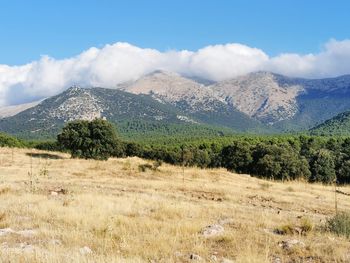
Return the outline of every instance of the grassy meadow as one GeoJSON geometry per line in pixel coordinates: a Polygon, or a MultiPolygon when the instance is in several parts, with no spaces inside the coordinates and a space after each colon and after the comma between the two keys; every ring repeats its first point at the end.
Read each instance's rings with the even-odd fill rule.
{"type": "MultiPolygon", "coordinates": [[[[153,162],[137,158],[111,159],[103,161],[72,159],[66,154],[25,149],[0,148],[0,262],[192,262],[350,262],[350,241],[345,237],[333,235],[324,228],[326,221],[335,214],[335,198],[334,187],[302,182],[273,182],[231,173],[223,169],[209,169],[185,168],[163,164],[158,169],[139,169],[140,165],[153,162]],[[219,233],[204,234],[206,228],[215,225],[221,226],[219,233]],[[289,240],[294,245],[288,246],[289,240]]],[[[337,206],[338,211],[350,211],[350,187],[338,187],[337,206]]]]}

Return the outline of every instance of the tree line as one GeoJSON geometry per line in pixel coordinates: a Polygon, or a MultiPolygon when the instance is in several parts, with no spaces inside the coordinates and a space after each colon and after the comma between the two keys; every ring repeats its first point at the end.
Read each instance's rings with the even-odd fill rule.
{"type": "MultiPolygon", "coordinates": [[[[275,180],[303,180],[311,182],[321,182],[327,184],[335,182],[342,184],[350,184],[350,137],[329,137],[302,135],[286,135],[264,136],[245,135],[227,136],[216,136],[186,140],[186,138],[167,138],[143,142],[123,141],[118,137],[113,125],[104,120],[97,119],[92,121],[76,121],[68,123],[58,136],[56,141],[42,142],[31,145],[39,149],[69,151],[73,158],[80,158],[105,160],[111,157],[119,157],[136,156],[147,159],[162,161],[176,165],[197,166],[201,168],[217,168],[222,167],[234,172],[248,174],[253,176],[275,180]]],[[[7,141],[14,143],[12,139],[5,137],[7,141]]]]}

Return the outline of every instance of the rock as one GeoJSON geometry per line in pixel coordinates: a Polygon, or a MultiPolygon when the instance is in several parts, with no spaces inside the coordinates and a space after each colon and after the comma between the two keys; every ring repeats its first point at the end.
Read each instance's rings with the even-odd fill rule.
{"type": "Polygon", "coordinates": [[[222,258],[220,262],[223,263],[234,263],[234,261],[226,258],[222,258]]]}
{"type": "Polygon", "coordinates": [[[27,243],[23,243],[15,244],[15,245],[10,247],[7,243],[7,242],[1,244],[1,249],[4,250],[9,253],[14,253],[18,254],[27,253],[31,253],[35,252],[35,248],[34,246],[27,243]]]}
{"type": "Polygon", "coordinates": [[[15,233],[15,231],[10,228],[3,228],[5,229],[0,229],[0,236],[4,236],[8,234],[15,233]]]}
{"type": "Polygon", "coordinates": [[[175,257],[181,257],[182,255],[182,253],[178,251],[177,251],[174,253],[175,257]]]}
{"type": "Polygon", "coordinates": [[[22,252],[27,253],[31,253],[35,251],[35,247],[29,244],[25,243],[20,243],[19,246],[19,248],[22,252]]]}
{"type": "Polygon", "coordinates": [[[224,231],[224,227],[218,224],[214,224],[212,225],[207,226],[200,232],[202,233],[204,237],[210,237],[219,235],[223,233],[224,231]]]}
{"type": "Polygon", "coordinates": [[[24,237],[30,237],[34,235],[36,235],[37,232],[36,231],[31,229],[16,231],[10,228],[3,228],[5,229],[0,229],[0,236],[4,236],[10,234],[16,234],[20,235],[24,237]]]}
{"type": "Polygon", "coordinates": [[[278,245],[284,249],[291,249],[296,246],[303,247],[305,247],[305,244],[303,242],[296,239],[290,239],[292,240],[281,241],[278,245]]]}
{"type": "Polygon", "coordinates": [[[210,258],[211,261],[215,262],[219,261],[217,259],[217,256],[216,255],[212,255],[210,258]]]}
{"type": "Polygon", "coordinates": [[[56,239],[51,239],[53,240],[49,240],[48,243],[51,245],[62,245],[62,242],[60,240],[56,239]]]}
{"type": "Polygon", "coordinates": [[[30,229],[26,230],[17,231],[16,233],[25,237],[29,237],[33,236],[37,234],[37,231],[30,229]]]}
{"type": "Polygon", "coordinates": [[[202,260],[201,256],[200,256],[196,254],[190,254],[190,258],[189,256],[190,260],[197,261],[201,261],[202,260]]]}
{"type": "Polygon", "coordinates": [[[67,190],[63,188],[55,188],[57,189],[50,190],[50,195],[55,196],[59,195],[60,194],[64,195],[67,194],[67,190]]]}
{"type": "Polygon", "coordinates": [[[280,257],[274,256],[273,255],[271,262],[274,263],[282,263],[282,261],[280,257]]]}
{"type": "Polygon", "coordinates": [[[87,246],[85,246],[79,249],[80,254],[85,255],[91,254],[94,252],[87,246]]]}

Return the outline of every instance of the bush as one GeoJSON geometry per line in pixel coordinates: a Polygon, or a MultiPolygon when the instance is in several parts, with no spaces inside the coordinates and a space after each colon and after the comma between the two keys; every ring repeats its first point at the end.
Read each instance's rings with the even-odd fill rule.
{"type": "Polygon", "coordinates": [[[340,213],[329,219],[328,220],[326,224],[327,229],[332,232],[338,235],[342,235],[348,238],[350,238],[350,213],[340,213]]]}
{"type": "Polygon", "coordinates": [[[141,164],[138,166],[138,170],[141,172],[146,172],[148,170],[152,170],[153,168],[153,166],[149,164],[141,164]]]}

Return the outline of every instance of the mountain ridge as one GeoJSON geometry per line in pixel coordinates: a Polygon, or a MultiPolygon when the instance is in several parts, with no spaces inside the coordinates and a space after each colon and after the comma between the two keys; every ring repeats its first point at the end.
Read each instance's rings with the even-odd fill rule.
{"type": "Polygon", "coordinates": [[[164,123],[209,125],[228,128],[236,132],[262,132],[266,133],[289,132],[307,130],[342,112],[350,110],[350,75],[344,75],[336,78],[316,79],[293,78],[265,71],[254,72],[240,77],[206,85],[176,73],[158,70],[145,75],[136,80],[121,84],[113,89],[99,87],[85,88],[74,86],[55,96],[47,99],[31,108],[25,110],[14,116],[0,119],[0,130],[14,132],[19,129],[19,119],[24,123],[22,130],[26,129],[32,133],[43,128],[58,125],[62,126],[65,122],[76,119],[106,118],[114,122],[131,121],[163,122],[164,123]]]}

